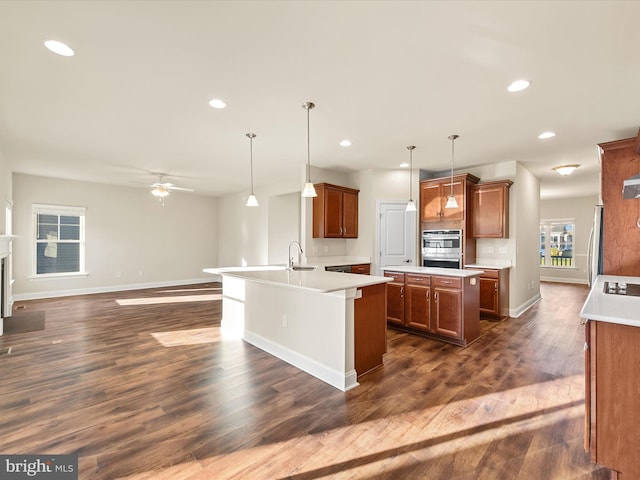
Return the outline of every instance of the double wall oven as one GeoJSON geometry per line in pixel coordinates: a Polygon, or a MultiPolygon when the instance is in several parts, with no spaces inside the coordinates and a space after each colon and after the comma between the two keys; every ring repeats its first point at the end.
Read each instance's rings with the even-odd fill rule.
{"type": "Polygon", "coordinates": [[[422,235],[422,265],[425,267],[436,267],[462,269],[462,230],[454,230],[423,230],[422,235]]]}

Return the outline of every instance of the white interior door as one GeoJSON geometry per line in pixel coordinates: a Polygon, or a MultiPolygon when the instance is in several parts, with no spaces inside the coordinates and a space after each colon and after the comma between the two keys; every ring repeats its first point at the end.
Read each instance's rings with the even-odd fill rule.
{"type": "Polygon", "coordinates": [[[379,248],[378,269],[378,275],[382,273],[380,268],[391,265],[418,265],[417,256],[417,212],[405,212],[406,202],[394,201],[379,201],[378,206],[378,223],[377,227],[379,248]]]}

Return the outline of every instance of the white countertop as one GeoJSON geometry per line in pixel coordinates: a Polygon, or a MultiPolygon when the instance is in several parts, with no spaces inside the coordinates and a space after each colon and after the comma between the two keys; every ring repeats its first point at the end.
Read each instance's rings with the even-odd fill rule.
{"type": "Polygon", "coordinates": [[[369,286],[389,282],[390,278],[385,277],[334,272],[327,272],[321,269],[310,271],[297,271],[284,268],[263,266],[260,270],[255,267],[237,267],[202,269],[207,273],[227,275],[261,283],[290,287],[300,289],[309,290],[320,293],[327,293],[336,291],[369,286]]]}
{"type": "Polygon", "coordinates": [[[323,268],[327,266],[342,266],[346,265],[369,264],[372,262],[370,257],[342,256],[335,256],[333,257],[307,257],[304,262],[301,262],[301,265],[309,265],[318,266],[323,268]]]}
{"type": "Polygon", "coordinates": [[[414,273],[428,275],[448,276],[455,277],[469,277],[478,276],[483,272],[479,270],[469,270],[445,268],[425,267],[417,266],[399,265],[393,266],[386,266],[381,269],[384,271],[393,271],[405,273],[414,273]]]}
{"type": "Polygon", "coordinates": [[[623,282],[629,284],[640,284],[640,277],[601,275],[597,277],[595,282],[579,315],[588,320],[594,320],[640,327],[640,297],[609,294],[604,294],[604,282],[623,282]]]}

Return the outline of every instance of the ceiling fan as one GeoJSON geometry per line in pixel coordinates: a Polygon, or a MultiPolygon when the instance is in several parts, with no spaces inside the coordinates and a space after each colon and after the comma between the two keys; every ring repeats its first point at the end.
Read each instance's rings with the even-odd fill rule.
{"type": "Polygon", "coordinates": [[[189,188],[182,187],[176,186],[171,183],[163,182],[164,174],[158,174],[158,181],[150,185],[151,190],[151,194],[158,198],[164,207],[164,198],[169,195],[171,191],[179,191],[194,192],[194,190],[189,188]]]}

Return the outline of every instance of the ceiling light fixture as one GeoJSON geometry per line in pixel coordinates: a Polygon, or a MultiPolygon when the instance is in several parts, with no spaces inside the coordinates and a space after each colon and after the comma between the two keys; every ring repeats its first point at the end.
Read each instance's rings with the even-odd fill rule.
{"type": "Polygon", "coordinates": [[[347,139],[340,141],[340,146],[344,147],[348,147],[352,145],[351,141],[347,139]]]}
{"type": "Polygon", "coordinates": [[[170,192],[169,191],[164,185],[158,185],[152,189],[151,192],[154,196],[161,198],[168,196],[170,192]]]}
{"type": "Polygon", "coordinates": [[[402,168],[407,168],[411,165],[408,163],[404,162],[399,165],[402,168]]]}
{"type": "Polygon", "coordinates": [[[209,101],[209,105],[214,108],[219,109],[223,109],[226,107],[226,103],[223,101],[219,99],[213,99],[209,101]]]}
{"type": "Polygon", "coordinates": [[[459,206],[455,197],[453,193],[453,178],[454,156],[454,143],[455,139],[459,138],[459,135],[449,135],[448,139],[450,139],[452,148],[451,151],[451,170],[450,187],[451,187],[450,191],[450,195],[445,206],[445,208],[449,209],[454,208],[458,208],[459,206]]]}
{"type": "Polygon", "coordinates": [[[557,166],[552,169],[562,176],[566,176],[571,174],[576,169],[581,165],[575,164],[570,164],[572,165],[557,166]]]}
{"type": "Polygon", "coordinates": [[[412,212],[416,211],[416,207],[415,204],[412,199],[412,169],[413,171],[412,164],[412,154],[413,150],[417,147],[413,146],[407,146],[406,148],[409,150],[410,154],[410,171],[409,176],[410,182],[409,180],[410,186],[410,197],[405,210],[407,212],[412,212]]]}
{"type": "Polygon", "coordinates": [[[67,45],[61,42],[53,40],[49,40],[44,42],[45,47],[54,53],[63,56],[69,57],[74,55],[75,51],[67,45]]]}
{"type": "Polygon", "coordinates": [[[518,92],[524,90],[530,86],[531,82],[527,80],[521,79],[522,80],[517,80],[511,83],[506,89],[510,92],[518,92]]]}
{"type": "Polygon", "coordinates": [[[547,139],[556,136],[556,133],[549,131],[545,131],[547,132],[544,132],[539,135],[538,136],[539,139],[547,139]]]}
{"type": "Polygon", "coordinates": [[[305,185],[302,193],[302,197],[318,197],[313,184],[310,178],[310,152],[309,115],[309,111],[315,107],[315,104],[311,102],[305,102],[302,106],[307,112],[307,181],[305,185]]]}
{"type": "Polygon", "coordinates": [[[247,133],[246,135],[250,140],[250,162],[251,184],[251,191],[250,195],[247,200],[246,205],[248,207],[255,207],[260,206],[255,195],[254,196],[253,177],[253,162],[252,145],[253,139],[257,135],[253,133],[247,133]]]}

